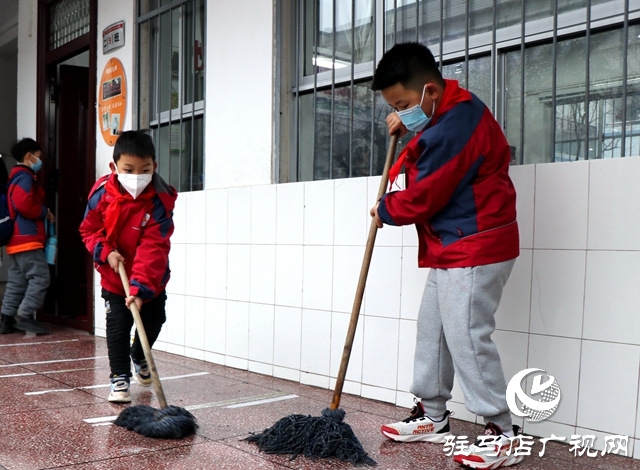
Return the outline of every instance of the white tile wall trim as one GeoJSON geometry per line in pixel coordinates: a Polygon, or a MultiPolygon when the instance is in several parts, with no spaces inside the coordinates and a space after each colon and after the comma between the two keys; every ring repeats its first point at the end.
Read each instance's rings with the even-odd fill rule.
{"type": "MultiPolygon", "coordinates": [[[[176,227],[171,255],[172,278],[168,286],[167,322],[155,347],[160,350],[321,387],[334,387],[370,221],[367,214],[376,194],[379,177],[210,190],[180,195],[176,209],[176,227]]],[[[640,411],[638,407],[640,355],[640,224],[640,157],[620,159],[513,167],[509,170],[515,185],[522,249],[496,315],[495,341],[501,355],[506,380],[525,367],[539,367],[556,376],[564,396],[559,409],[548,422],[527,424],[532,434],[566,433],[590,430],[599,435],[618,434],[629,435],[631,447],[640,437],[640,411]]],[[[378,236],[344,391],[409,408],[417,313],[428,271],[417,268],[417,239],[414,227],[386,228],[378,236]]],[[[456,386],[451,408],[459,419],[483,421],[465,409],[463,392],[456,386]]],[[[105,336],[104,308],[98,287],[95,291],[95,335],[105,336]]]]}

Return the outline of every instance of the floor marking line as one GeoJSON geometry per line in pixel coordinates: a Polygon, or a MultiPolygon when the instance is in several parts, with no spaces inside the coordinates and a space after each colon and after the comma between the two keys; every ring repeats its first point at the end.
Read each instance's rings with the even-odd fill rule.
{"type": "MultiPolygon", "coordinates": [[[[299,397],[296,395],[285,395],[281,392],[271,392],[266,394],[255,396],[236,398],[224,400],[216,402],[212,402],[201,404],[191,405],[184,407],[186,409],[190,411],[194,410],[218,407],[224,407],[230,405],[241,403],[255,403],[262,400],[269,399],[286,399],[299,397]]],[[[83,421],[94,426],[100,425],[98,423],[108,424],[115,420],[119,416],[108,416],[104,417],[91,418],[83,419],[83,421]]]]}
{"type": "Polygon", "coordinates": [[[38,374],[34,372],[30,372],[28,373],[11,374],[5,375],[0,375],[0,378],[11,378],[16,377],[31,376],[36,375],[38,374]]]}
{"type": "Polygon", "coordinates": [[[106,358],[109,356],[97,356],[95,357],[90,357],[71,359],[64,359],[45,361],[30,362],[10,364],[6,364],[0,365],[0,368],[11,367],[30,365],[48,364],[53,363],[67,362],[71,362],[87,360],[92,360],[106,358]]]}
{"type": "MultiPolygon", "coordinates": [[[[100,384],[96,385],[84,386],[66,389],[40,390],[42,391],[25,392],[24,394],[28,396],[37,395],[41,395],[49,393],[66,392],[77,390],[97,389],[102,388],[106,388],[110,387],[110,384],[100,384]]],[[[183,375],[167,377],[161,378],[161,381],[164,381],[197,376],[208,375],[210,372],[200,372],[196,373],[183,375]]],[[[132,381],[130,385],[139,385],[132,381]]]]}
{"type": "Polygon", "coordinates": [[[0,347],[26,346],[35,345],[50,344],[61,343],[72,342],[76,342],[80,340],[76,339],[69,339],[67,340],[46,341],[38,342],[22,343],[4,344],[0,345],[0,347]]]}
{"type": "Polygon", "coordinates": [[[226,408],[239,408],[243,407],[259,405],[274,402],[291,399],[299,397],[298,395],[292,394],[284,396],[266,399],[249,402],[241,403],[227,406],[226,408]]]}

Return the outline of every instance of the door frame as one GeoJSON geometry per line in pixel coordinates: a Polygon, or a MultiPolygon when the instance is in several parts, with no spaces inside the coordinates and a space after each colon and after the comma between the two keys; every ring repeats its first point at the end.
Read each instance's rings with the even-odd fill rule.
{"type": "MultiPolygon", "coordinates": [[[[51,104],[52,95],[56,92],[54,88],[57,78],[55,74],[58,64],[82,52],[89,51],[89,111],[88,116],[85,154],[87,161],[85,176],[89,191],[95,180],[96,127],[97,51],[98,36],[97,27],[97,0],[90,0],[90,9],[89,32],[84,34],[53,50],[49,50],[49,10],[59,0],[38,0],[37,104],[36,121],[36,136],[46,157],[40,182],[47,192],[47,203],[54,208],[55,196],[52,188],[56,185],[56,161],[57,137],[55,122],[56,106],[51,104]]],[[[57,325],[84,330],[94,334],[94,300],[93,263],[88,251],[78,256],[86,256],[86,273],[88,281],[87,303],[86,308],[88,321],[61,317],[40,310],[37,316],[39,320],[57,325]]]]}

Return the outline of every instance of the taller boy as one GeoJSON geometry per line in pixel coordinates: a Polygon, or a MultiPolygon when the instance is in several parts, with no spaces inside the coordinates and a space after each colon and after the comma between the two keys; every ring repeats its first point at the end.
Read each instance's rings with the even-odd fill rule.
{"type": "Polygon", "coordinates": [[[444,80],[429,49],[417,43],[396,44],[382,57],[375,73],[372,88],[379,91],[394,111],[386,118],[390,134],[411,131],[418,133],[409,143],[390,172],[392,181],[398,174],[401,166],[405,165],[407,189],[386,194],[370,211],[378,225],[416,225],[419,242],[418,265],[430,269],[418,316],[412,393],[419,397],[410,417],[403,421],[382,426],[382,433],[392,440],[442,442],[449,433],[449,413],[445,406],[451,395],[455,372],[464,393],[466,406],[471,412],[484,417],[486,423],[485,434],[491,435],[500,449],[496,456],[473,444],[469,456],[457,455],[455,461],[476,468],[496,468],[518,463],[523,457],[506,454],[512,437],[520,431],[512,423],[505,396],[506,384],[498,351],[491,338],[495,325],[494,317],[505,285],[519,252],[519,239],[515,208],[516,198],[514,187],[509,177],[510,150],[502,130],[487,108],[475,95],[459,87],[457,81],[444,80]]]}
{"type": "Polygon", "coordinates": [[[178,193],[156,173],[155,150],[151,137],[141,132],[129,131],[121,134],[115,144],[110,174],[99,179],[91,191],[84,219],[80,226],[80,233],[87,248],[92,255],[97,269],[101,275],[102,296],[105,300],[107,342],[111,373],[111,386],[109,401],[124,403],[131,401],[129,390],[132,360],[134,367],[134,378],[140,385],[151,385],[151,377],[137,333],[130,348],[130,332],[134,321],[128,306],[135,302],[140,310],[143,324],[151,347],[157,338],[165,321],[166,286],[170,276],[169,263],[170,239],[174,228],[172,216],[178,193]],[[118,270],[120,260],[124,263],[130,282],[130,296],[126,297],[118,270]]]}

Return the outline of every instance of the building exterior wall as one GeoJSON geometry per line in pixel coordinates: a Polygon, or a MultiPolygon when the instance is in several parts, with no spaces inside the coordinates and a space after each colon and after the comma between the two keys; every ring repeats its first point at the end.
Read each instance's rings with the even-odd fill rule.
{"type": "MultiPolygon", "coordinates": [[[[335,382],[370,221],[367,211],[374,201],[380,177],[359,178],[274,185],[272,179],[274,60],[273,2],[236,1],[207,3],[206,190],[179,194],[175,211],[175,229],[170,257],[172,276],[168,289],[167,322],[155,347],[160,350],[326,388],[335,382]]],[[[552,420],[526,426],[527,432],[540,435],[623,434],[640,441],[638,406],[640,355],[640,297],[638,293],[640,254],[638,188],[640,157],[618,159],[515,166],[510,169],[517,190],[522,249],[496,315],[497,329],[494,335],[507,379],[525,367],[541,367],[557,378],[564,398],[552,420]]],[[[413,228],[384,227],[378,238],[344,392],[407,406],[413,404],[410,393],[417,312],[428,270],[417,269],[417,240],[413,228]]],[[[21,2],[18,86],[18,136],[35,133],[35,24],[30,25],[29,2],[21,2]]],[[[98,50],[98,78],[108,58],[114,55],[124,62],[131,91],[135,82],[135,15],[130,1],[99,1],[99,29],[124,18],[127,23],[127,46],[104,56],[98,50]]],[[[105,336],[105,318],[97,273],[95,277],[95,335],[105,336]]],[[[457,384],[450,407],[460,419],[475,421],[476,417],[465,410],[462,392],[457,384]]],[[[96,173],[105,173],[111,150],[98,136],[96,173]]],[[[125,129],[133,128],[135,103],[129,102],[125,129]]]]}

